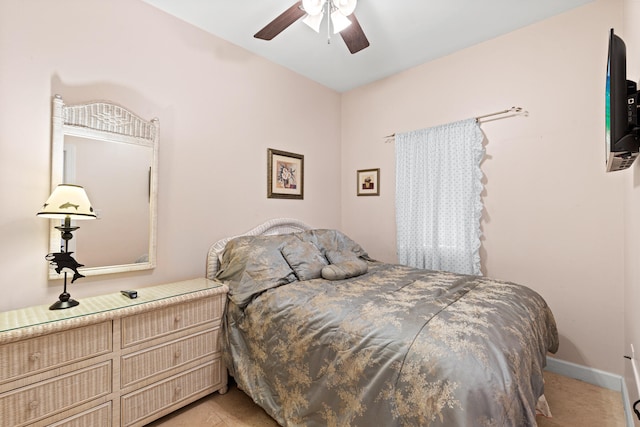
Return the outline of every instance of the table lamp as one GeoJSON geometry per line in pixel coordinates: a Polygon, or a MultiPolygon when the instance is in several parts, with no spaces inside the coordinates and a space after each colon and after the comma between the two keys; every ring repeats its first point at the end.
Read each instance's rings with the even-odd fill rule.
{"type": "Polygon", "coordinates": [[[88,197],[82,186],[67,184],[60,184],[53,191],[37,216],[54,219],[64,219],[64,224],[54,227],[61,231],[61,236],[65,243],[64,252],[49,253],[45,258],[55,267],[55,271],[59,274],[64,270],[64,286],[63,293],[59,295],[59,300],[50,306],[50,310],[64,309],[76,306],[80,303],[72,299],[67,290],[67,270],[71,270],[74,274],[71,283],[84,276],[78,272],[78,268],[83,266],[72,257],[73,252],[68,251],[69,240],[73,237],[72,232],[80,227],[71,226],[71,220],[87,220],[96,218],[88,197]]]}

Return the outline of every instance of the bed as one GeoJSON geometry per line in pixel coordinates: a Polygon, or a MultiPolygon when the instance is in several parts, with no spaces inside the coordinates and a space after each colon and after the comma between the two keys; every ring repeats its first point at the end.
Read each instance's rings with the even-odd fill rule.
{"type": "Polygon", "coordinates": [[[545,411],[543,371],[547,353],[558,349],[558,336],[553,314],[541,296],[525,286],[490,278],[419,269],[374,261],[360,245],[338,230],[313,229],[298,220],[278,219],[267,222],[242,235],[223,239],[211,246],[207,259],[207,277],[226,282],[230,289],[223,327],[223,357],[238,386],[282,426],[536,426],[536,412],[545,411]]]}

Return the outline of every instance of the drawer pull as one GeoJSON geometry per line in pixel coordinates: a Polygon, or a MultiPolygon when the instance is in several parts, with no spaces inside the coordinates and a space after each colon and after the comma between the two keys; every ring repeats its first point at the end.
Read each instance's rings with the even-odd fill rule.
{"type": "Polygon", "coordinates": [[[29,409],[33,411],[34,410],[39,406],[39,402],[34,400],[29,402],[29,409]]]}
{"type": "Polygon", "coordinates": [[[182,391],[182,387],[180,386],[176,386],[175,391],[175,395],[179,397],[181,395],[182,391]]]}
{"type": "Polygon", "coordinates": [[[40,359],[41,355],[41,353],[39,352],[33,352],[29,357],[32,362],[36,362],[40,359]]]}
{"type": "Polygon", "coordinates": [[[174,319],[174,322],[177,323],[181,321],[181,315],[176,315],[174,319]]]}
{"type": "Polygon", "coordinates": [[[180,358],[182,354],[181,351],[182,350],[177,350],[174,355],[175,358],[178,359],[180,358]]]}

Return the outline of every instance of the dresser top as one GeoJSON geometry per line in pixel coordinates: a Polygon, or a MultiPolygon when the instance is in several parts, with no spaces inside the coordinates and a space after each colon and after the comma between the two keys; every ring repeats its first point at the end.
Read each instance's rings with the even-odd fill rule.
{"type": "Polygon", "coordinates": [[[55,332],[57,325],[64,325],[69,328],[69,323],[77,323],[77,326],[134,314],[164,305],[172,304],[178,301],[185,301],[216,294],[229,292],[227,286],[221,283],[204,278],[198,278],[188,280],[137,289],[138,297],[134,299],[130,299],[119,292],[115,293],[81,299],[79,305],[71,308],[59,310],[49,310],[48,305],[36,306],[0,313],[0,342],[11,341],[21,338],[25,335],[40,335],[44,333],[55,332]]]}

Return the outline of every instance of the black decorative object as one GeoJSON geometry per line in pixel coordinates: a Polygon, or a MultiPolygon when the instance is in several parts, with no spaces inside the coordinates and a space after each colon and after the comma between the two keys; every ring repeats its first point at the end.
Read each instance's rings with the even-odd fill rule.
{"type": "Polygon", "coordinates": [[[56,272],[60,274],[63,269],[67,268],[73,271],[74,275],[71,281],[72,284],[76,279],[81,278],[85,276],[78,272],[77,268],[85,265],[79,263],[70,255],[74,252],[60,252],[58,253],[52,253],[48,254],[45,258],[50,261],[50,264],[55,267],[56,272]]]}
{"type": "MultiPolygon", "coordinates": [[[[70,269],[74,273],[71,284],[77,279],[85,276],[78,272],[78,268],[84,265],[79,263],[71,256],[74,252],[68,252],[68,246],[69,240],[73,237],[72,232],[80,227],[74,227],[70,225],[70,218],[66,217],[64,221],[64,225],[54,227],[61,231],[61,236],[65,243],[65,248],[64,252],[50,253],[45,257],[55,269],[56,273],[61,273],[65,269],[70,269]]],[[[64,271],[64,286],[63,291],[59,296],[59,300],[50,306],[51,310],[68,308],[79,305],[78,301],[71,299],[71,295],[67,291],[67,271],[64,271]]]]}

